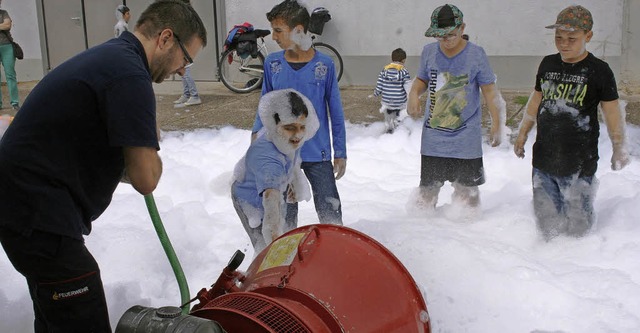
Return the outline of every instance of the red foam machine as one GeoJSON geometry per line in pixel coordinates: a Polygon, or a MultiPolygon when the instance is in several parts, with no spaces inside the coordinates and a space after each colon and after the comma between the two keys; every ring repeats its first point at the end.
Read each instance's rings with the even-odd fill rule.
{"type": "Polygon", "coordinates": [[[244,275],[234,270],[240,263],[233,259],[209,291],[203,289],[198,294],[199,304],[193,307],[190,315],[215,321],[228,332],[282,333],[359,332],[386,332],[419,333],[430,332],[429,317],[424,299],[411,276],[398,259],[379,243],[364,234],[346,227],[331,225],[312,225],[295,229],[283,235],[273,242],[256,257],[244,275]]]}

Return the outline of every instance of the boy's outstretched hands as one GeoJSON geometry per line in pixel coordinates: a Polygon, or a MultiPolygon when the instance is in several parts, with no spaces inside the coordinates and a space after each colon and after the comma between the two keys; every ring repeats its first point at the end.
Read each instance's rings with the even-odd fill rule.
{"type": "Polygon", "coordinates": [[[524,146],[527,140],[527,135],[525,135],[519,134],[514,143],[514,152],[516,156],[520,158],[524,158],[525,157],[525,153],[524,146]]]}
{"type": "Polygon", "coordinates": [[[413,118],[415,119],[420,117],[421,113],[419,100],[417,98],[413,99],[409,98],[407,108],[407,113],[413,118]]]}
{"type": "Polygon", "coordinates": [[[630,158],[628,153],[624,147],[616,147],[614,144],[611,160],[611,169],[616,171],[622,169],[628,165],[630,161],[630,158]]]}
{"type": "Polygon", "coordinates": [[[611,161],[611,170],[620,170],[626,166],[630,161],[629,155],[626,148],[625,124],[626,126],[624,111],[617,99],[612,101],[605,101],[601,102],[602,113],[612,145],[613,151],[611,161]]]}
{"type": "Polygon", "coordinates": [[[337,180],[339,179],[345,174],[346,170],[346,158],[335,158],[333,162],[333,171],[335,175],[335,179],[337,180]]]}
{"type": "Polygon", "coordinates": [[[492,122],[491,128],[490,131],[490,143],[492,147],[496,147],[500,145],[501,143],[502,137],[501,124],[497,122],[492,122]]]}
{"type": "Polygon", "coordinates": [[[417,78],[412,82],[411,89],[408,95],[407,113],[413,118],[416,119],[420,118],[421,114],[420,103],[419,97],[426,91],[427,87],[426,82],[422,81],[421,79],[417,78]]]}

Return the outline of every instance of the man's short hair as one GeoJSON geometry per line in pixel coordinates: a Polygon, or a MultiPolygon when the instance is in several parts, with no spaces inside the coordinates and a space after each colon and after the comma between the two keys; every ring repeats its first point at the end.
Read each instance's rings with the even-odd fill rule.
{"type": "Polygon", "coordinates": [[[391,55],[392,59],[392,61],[397,62],[399,62],[405,60],[407,56],[406,57],[406,53],[402,48],[398,48],[394,50],[393,50],[391,55]]]}
{"type": "Polygon", "coordinates": [[[305,33],[307,32],[310,19],[310,15],[307,9],[295,0],[286,0],[271,8],[273,9],[266,14],[269,23],[276,19],[282,19],[285,21],[289,28],[293,29],[298,25],[302,25],[305,33]]]}
{"type": "Polygon", "coordinates": [[[198,37],[202,42],[203,48],[207,43],[207,34],[206,29],[201,19],[194,9],[189,5],[182,1],[170,0],[158,0],[150,5],[140,16],[136,24],[136,31],[140,31],[146,38],[153,38],[164,29],[171,29],[175,34],[179,36],[186,45],[191,41],[193,37],[198,37]]]}

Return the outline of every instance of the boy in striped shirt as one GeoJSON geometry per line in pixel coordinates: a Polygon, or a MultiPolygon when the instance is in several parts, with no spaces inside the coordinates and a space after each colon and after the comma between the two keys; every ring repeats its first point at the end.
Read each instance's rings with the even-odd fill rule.
{"type": "Polygon", "coordinates": [[[406,109],[407,101],[407,93],[404,86],[410,82],[410,76],[408,70],[403,66],[406,59],[406,53],[402,48],[397,48],[392,53],[392,62],[384,67],[378,77],[376,87],[374,92],[374,96],[382,96],[380,112],[385,115],[386,133],[393,133],[398,124],[398,118],[401,110],[406,109]]]}

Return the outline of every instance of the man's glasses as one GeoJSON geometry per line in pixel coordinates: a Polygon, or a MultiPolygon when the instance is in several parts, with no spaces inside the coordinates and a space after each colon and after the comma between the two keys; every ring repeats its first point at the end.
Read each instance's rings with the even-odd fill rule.
{"type": "Polygon", "coordinates": [[[184,60],[186,64],[185,64],[183,68],[187,68],[192,66],[194,62],[193,61],[193,60],[186,49],[184,45],[177,34],[176,35],[174,31],[174,34],[173,34],[179,45],[184,55],[184,60]]]}

